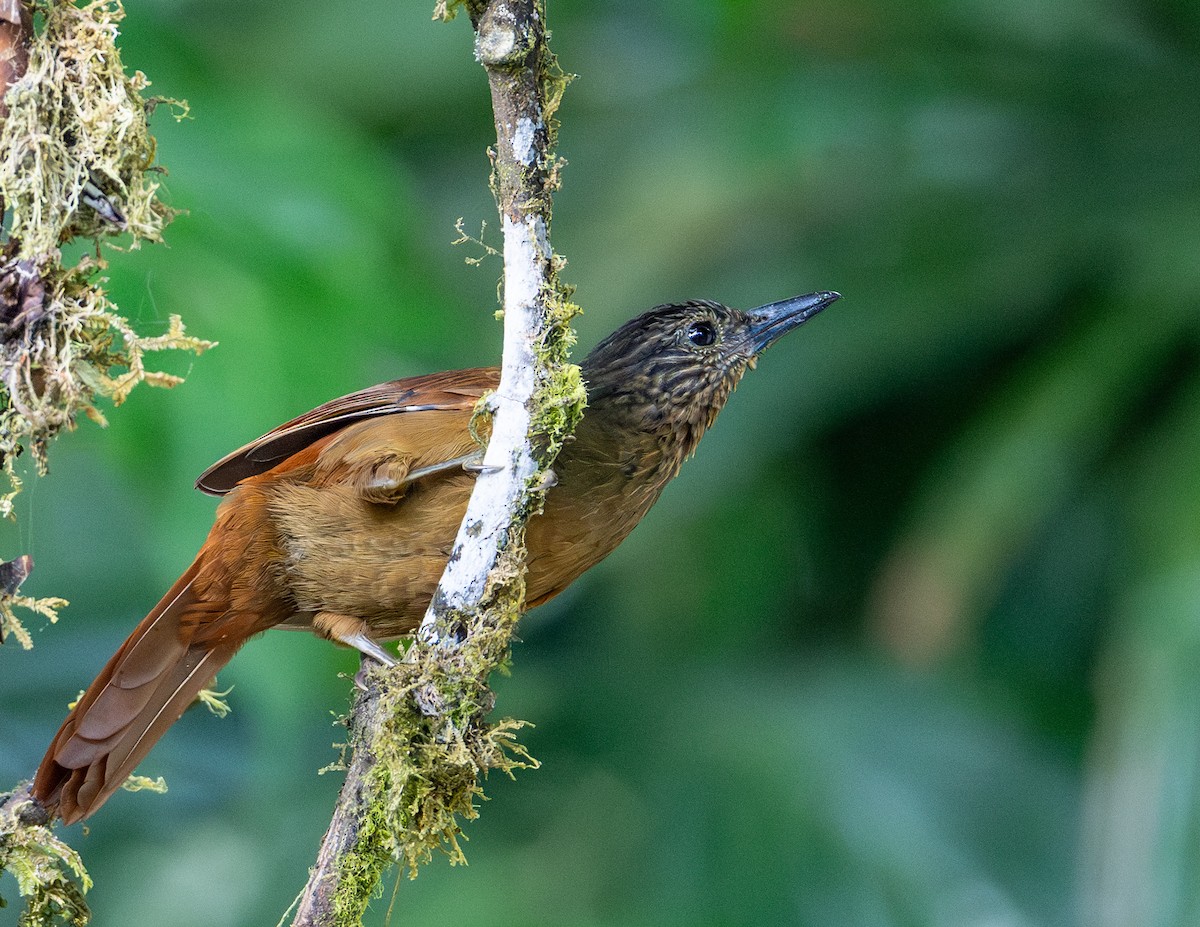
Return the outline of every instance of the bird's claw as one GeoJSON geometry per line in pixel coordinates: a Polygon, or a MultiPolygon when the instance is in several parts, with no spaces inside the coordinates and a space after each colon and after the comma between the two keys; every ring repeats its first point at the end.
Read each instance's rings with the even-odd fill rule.
{"type": "Polygon", "coordinates": [[[499,465],[484,464],[481,459],[475,459],[464,462],[462,466],[464,470],[477,475],[495,473],[505,469],[499,465]]]}

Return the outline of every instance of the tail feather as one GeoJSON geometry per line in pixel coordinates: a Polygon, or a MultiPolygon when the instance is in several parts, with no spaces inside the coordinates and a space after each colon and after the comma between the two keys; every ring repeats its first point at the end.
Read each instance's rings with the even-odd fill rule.
{"type": "Polygon", "coordinates": [[[124,734],[109,755],[109,763],[128,774],[165,732],[183,713],[220,668],[233,656],[236,648],[218,649],[204,647],[189,649],[183,660],[179,661],[170,675],[165,678],[151,701],[126,729],[124,734]]]}
{"type": "Polygon", "coordinates": [[[33,793],[52,813],[57,812],[66,824],[74,823],[92,814],[117,790],[160,737],[176,721],[214,674],[230,660],[245,638],[237,637],[196,643],[196,612],[208,614],[222,609],[215,603],[201,600],[193,586],[203,560],[199,557],[123,644],[65,720],[43,760],[34,781],[33,793]]]}

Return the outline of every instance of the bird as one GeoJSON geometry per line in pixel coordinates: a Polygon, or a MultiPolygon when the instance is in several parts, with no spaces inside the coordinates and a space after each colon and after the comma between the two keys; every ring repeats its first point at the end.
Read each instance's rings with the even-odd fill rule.
{"type": "MultiPolygon", "coordinates": [[[[70,711],[39,766],[31,791],[47,811],[69,825],[91,816],[118,789],[164,733],[247,640],[271,628],[307,630],[388,664],[395,661],[379,643],[410,636],[417,628],[446,565],[479,465],[482,450],[471,426],[476,404],[500,382],[497,368],[476,368],[394,380],[332,400],[252,441],[207,469],[195,483],[201,491],[224,497],[195,560],[128,637],[70,711]]],[[[631,320],[598,344],[580,365],[588,400],[582,419],[553,464],[556,481],[526,529],[526,602],[531,608],[551,599],[613,550],[643,518],[717,417],[736,385],[769,346],[841,297],[824,290],[743,311],[704,299],[659,306],[631,320]]]]}

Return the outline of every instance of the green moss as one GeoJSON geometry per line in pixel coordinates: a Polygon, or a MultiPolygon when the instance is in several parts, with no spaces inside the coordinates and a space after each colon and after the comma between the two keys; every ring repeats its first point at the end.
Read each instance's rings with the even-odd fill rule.
{"type": "Polygon", "coordinates": [[[393,844],[391,826],[382,803],[373,801],[362,821],[357,841],[353,847],[338,860],[338,890],[333,899],[334,924],[355,927],[360,924],[369,899],[380,895],[382,874],[393,860],[393,844]]]}
{"type": "Polygon", "coordinates": [[[552,181],[552,188],[557,189],[558,170],[552,168],[552,164],[558,160],[554,153],[557,143],[558,122],[556,115],[568,86],[576,75],[562,71],[557,58],[550,50],[548,43],[543,43],[541,61],[538,75],[545,122],[547,127],[548,141],[547,150],[550,163],[543,165],[552,181]]]}
{"type": "Polygon", "coordinates": [[[510,719],[487,721],[495,700],[486,683],[492,671],[506,667],[513,628],[521,613],[523,590],[519,562],[523,552],[513,536],[479,610],[443,616],[440,639],[461,642],[421,648],[415,661],[381,677],[380,716],[386,718],[382,731],[371,732],[369,742],[356,744],[354,748],[372,750],[376,759],[366,782],[367,810],[354,847],[339,860],[338,887],[334,900],[335,924],[358,924],[364,907],[377,890],[383,870],[396,859],[413,879],[435,853],[444,853],[452,865],[466,862],[460,839],[462,823],[478,817],[478,804],[484,797],[481,782],[494,769],[511,776],[519,768],[535,768],[538,764],[516,740],[516,733],[525,723],[510,719]]]}
{"type": "Polygon", "coordinates": [[[548,439],[546,445],[548,458],[556,455],[567,435],[571,434],[581,419],[586,405],[586,392],[579,366],[569,363],[569,353],[576,340],[570,323],[580,312],[580,308],[569,300],[570,290],[559,282],[556,270],[544,295],[548,310],[548,317],[551,332],[538,348],[539,365],[550,372],[535,393],[534,430],[548,439]]]}

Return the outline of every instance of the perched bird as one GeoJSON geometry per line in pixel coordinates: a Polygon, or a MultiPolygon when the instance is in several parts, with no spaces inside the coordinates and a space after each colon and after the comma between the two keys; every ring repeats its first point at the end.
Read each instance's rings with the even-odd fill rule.
{"type": "MultiPolygon", "coordinates": [[[[272,627],[308,630],[390,663],[392,659],[377,643],[410,635],[421,620],[448,558],[475,478],[470,468],[482,451],[468,428],[478,398],[498,385],[499,370],[488,368],[447,372],[392,381],[331,401],[253,441],[208,469],[196,483],[201,490],[224,497],[209,535],[192,564],[113,656],[65,720],[38,769],[32,792],[50,812],[71,824],[95,813],[219,670],[249,638],[272,627]]],[[[581,365],[589,399],[583,420],[554,463],[558,483],[548,492],[543,512],[527,523],[527,603],[533,607],[553,597],[614,549],[641,520],[715,419],[739,380],[768,346],[839,298],[837,293],[820,292],[745,311],[699,300],[656,308],[627,323],[597,346],[581,365]]]]}

